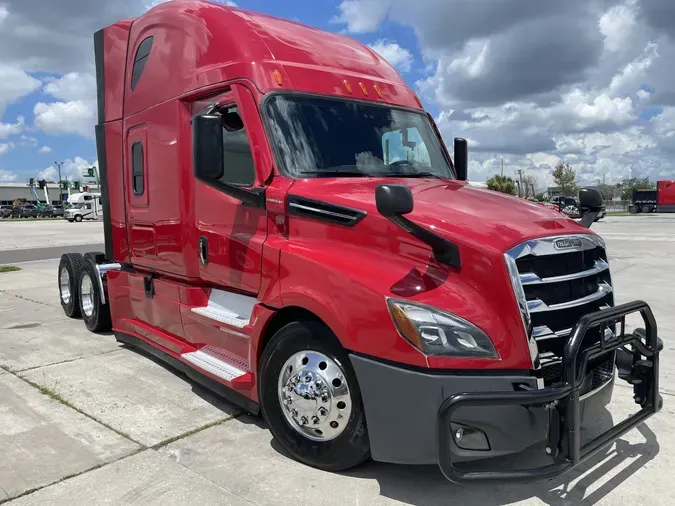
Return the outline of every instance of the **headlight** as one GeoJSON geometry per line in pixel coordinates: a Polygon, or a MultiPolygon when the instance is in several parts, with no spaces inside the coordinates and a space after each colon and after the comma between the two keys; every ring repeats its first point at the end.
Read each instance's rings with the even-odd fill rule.
{"type": "Polygon", "coordinates": [[[475,358],[500,358],[490,339],[481,329],[469,322],[455,315],[429,306],[407,301],[388,299],[387,302],[390,313],[399,333],[421,351],[428,355],[475,358]]]}

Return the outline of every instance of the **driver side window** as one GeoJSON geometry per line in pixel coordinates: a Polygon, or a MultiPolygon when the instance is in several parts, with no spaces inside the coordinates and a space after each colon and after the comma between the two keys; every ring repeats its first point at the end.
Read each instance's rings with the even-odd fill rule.
{"type": "Polygon", "coordinates": [[[416,127],[394,130],[385,133],[382,137],[383,159],[385,164],[388,165],[397,161],[408,161],[419,164],[426,165],[431,165],[428,151],[420,133],[416,127]]]}
{"type": "Polygon", "coordinates": [[[251,186],[255,180],[255,169],[250,146],[243,121],[236,106],[232,106],[222,112],[223,136],[224,173],[220,180],[221,182],[243,186],[251,186]]]}

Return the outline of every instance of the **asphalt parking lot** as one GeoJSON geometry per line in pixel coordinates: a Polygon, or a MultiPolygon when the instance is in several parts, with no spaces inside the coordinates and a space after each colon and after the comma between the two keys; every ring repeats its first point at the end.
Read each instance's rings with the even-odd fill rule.
{"type": "MultiPolygon", "coordinates": [[[[360,505],[409,504],[413,505],[586,504],[675,504],[675,488],[668,483],[675,464],[675,435],[672,430],[675,411],[675,347],[672,343],[675,327],[675,215],[609,217],[593,226],[607,241],[617,303],[641,299],[652,305],[665,346],[661,359],[661,390],[665,400],[662,412],[581,467],[560,478],[537,484],[459,487],[447,482],[435,466],[413,467],[368,463],[347,473],[325,473],[294,462],[283,455],[260,420],[248,416],[153,359],[118,344],[112,336],[89,334],[81,321],[66,319],[60,307],[56,279],[58,258],[18,264],[23,270],[0,274],[0,501],[14,505],[103,504],[161,504],[360,505]]],[[[610,408],[589,431],[599,430],[635,411],[631,388],[617,385],[610,408]]],[[[69,231],[91,227],[73,242],[61,245],[54,237],[55,247],[103,242],[96,224],[73,224],[57,223],[69,231]]],[[[7,224],[0,223],[0,238],[25,245],[15,237],[17,229],[7,234],[7,224]]],[[[33,237],[27,232],[28,248],[42,247],[40,235],[33,237]]]]}

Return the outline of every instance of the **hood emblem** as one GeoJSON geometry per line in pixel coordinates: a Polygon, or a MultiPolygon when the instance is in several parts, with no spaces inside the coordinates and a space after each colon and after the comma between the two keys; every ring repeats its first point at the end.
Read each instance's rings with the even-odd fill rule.
{"type": "Polygon", "coordinates": [[[578,248],[582,246],[582,240],[579,238],[562,238],[555,241],[554,245],[556,249],[563,249],[578,248]]]}

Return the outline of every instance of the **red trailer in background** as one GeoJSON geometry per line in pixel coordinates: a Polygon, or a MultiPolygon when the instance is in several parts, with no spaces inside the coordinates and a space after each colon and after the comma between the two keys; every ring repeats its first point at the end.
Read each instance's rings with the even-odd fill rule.
{"type": "Polygon", "coordinates": [[[628,209],[632,214],[643,212],[643,213],[660,212],[675,212],[675,181],[671,180],[662,180],[657,182],[657,190],[648,189],[634,190],[633,192],[631,204],[628,209]]]}
{"type": "Polygon", "coordinates": [[[657,212],[675,212],[675,181],[671,180],[663,180],[657,182],[657,212]]]}

